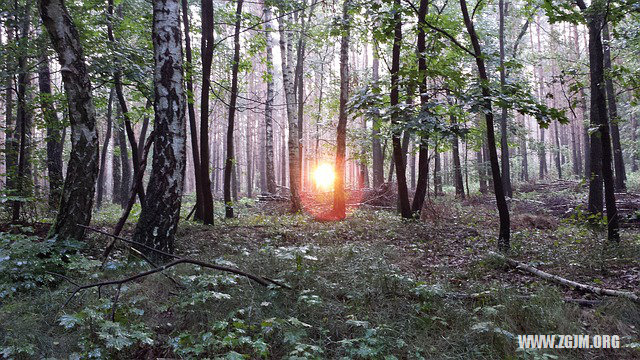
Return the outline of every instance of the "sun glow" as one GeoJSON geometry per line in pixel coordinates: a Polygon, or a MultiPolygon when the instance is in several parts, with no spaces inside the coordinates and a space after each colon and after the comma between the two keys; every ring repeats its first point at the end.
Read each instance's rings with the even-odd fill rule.
{"type": "Polygon", "coordinates": [[[327,191],[331,190],[333,187],[336,175],[333,166],[327,163],[322,163],[316,167],[313,173],[313,178],[315,183],[318,188],[322,190],[327,191]]]}

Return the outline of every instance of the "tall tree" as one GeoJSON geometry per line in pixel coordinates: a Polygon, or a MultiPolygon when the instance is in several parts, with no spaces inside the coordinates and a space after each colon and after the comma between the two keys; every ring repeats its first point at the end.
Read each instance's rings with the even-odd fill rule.
{"type": "MultiPolygon", "coordinates": [[[[384,183],[384,159],[380,137],[380,130],[381,120],[379,116],[375,116],[372,123],[372,161],[373,183],[373,187],[377,189],[384,183]]],[[[373,52],[372,67],[372,85],[374,89],[379,90],[379,60],[378,49],[376,45],[373,52]]],[[[380,114],[377,110],[375,114],[380,114]]]]}
{"type": "Polygon", "coordinates": [[[495,142],[494,124],[492,107],[491,94],[489,87],[489,81],[485,65],[484,58],[476,31],[472,20],[468,12],[466,0],[460,0],[460,4],[466,28],[471,40],[474,55],[480,79],[481,88],[483,99],[483,110],[486,122],[487,140],[495,197],[499,214],[500,224],[498,243],[498,248],[502,251],[507,251],[510,247],[510,223],[509,212],[501,179],[495,142]]]}
{"type": "MultiPolygon", "coordinates": [[[[418,11],[418,32],[417,47],[419,82],[419,87],[421,111],[426,111],[426,107],[428,102],[427,87],[426,37],[426,17],[428,12],[429,0],[420,0],[418,11]]],[[[422,133],[418,141],[419,145],[418,166],[418,176],[411,211],[419,217],[428,188],[429,176],[429,171],[428,164],[429,160],[428,147],[428,134],[422,133]]]]}
{"type": "MultiPolygon", "coordinates": [[[[116,189],[120,193],[119,197],[121,206],[125,208],[128,197],[128,195],[132,188],[132,170],[128,152],[127,141],[125,130],[125,119],[119,104],[116,104],[116,118],[113,125],[115,133],[118,138],[119,153],[121,168],[121,176],[120,189],[116,189]]],[[[134,167],[133,173],[135,178],[137,172],[134,167]]],[[[117,89],[116,94],[117,96],[117,89]]]]}
{"type": "MultiPolygon", "coordinates": [[[[104,194],[105,183],[106,169],[106,159],[110,140],[112,131],[112,114],[114,93],[114,89],[112,88],[109,93],[109,99],[108,97],[106,120],[107,120],[106,127],[106,131],[104,143],[102,147],[101,153],[99,170],[97,182],[97,192],[96,207],[99,208],[101,206],[104,194]]],[[[118,179],[118,186],[120,181],[118,179]]]]}
{"type": "MultiPolygon", "coordinates": [[[[501,135],[501,167],[502,171],[501,176],[505,195],[509,197],[513,197],[511,181],[508,143],[508,109],[502,106],[501,111],[500,123],[501,135]]],[[[508,8],[508,2],[506,5],[504,0],[499,0],[499,45],[500,81],[501,91],[505,92],[506,80],[505,55],[505,18],[508,8]]]]}
{"type": "Polygon", "coordinates": [[[611,143],[606,102],[604,71],[604,56],[601,32],[606,20],[606,14],[607,2],[603,0],[594,0],[589,7],[581,0],[576,0],[579,7],[585,15],[589,36],[589,60],[591,91],[591,102],[590,121],[592,130],[590,145],[590,177],[588,203],[588,209],[592,214],[602,213],[603,181],[604,183],[604,195],[607,208],[608,234],[609,240],[619,241],[619,223],[615,201],[611,143]]]}
{"type": "MultiPolygon", "coordinates": [[[[127,200],[129,191],[137,193],[141,202],[144,202],[144,191],[142,183],[134,180],[142,177],[137,175],[140,167],[139,164],[138,146],[130,117],[130,114],[124,93],[122,81],[122,71],[120,62],[116,57],[115,62],[115,69],[113,73],[114,86],[119,105],[119,108],[123,116],[123,123],[124,127],[123,131],[126,131],[125,141],[120,141],[121,151],[121,156],[124,157],[122,149],[126,149],[127,139],[131,148],[133,168],[133,177],[134,181],[131,183],[125,182],[125,172],[128,161],[126,167],[124,160],[122,164],[123,176],[123,199],[127,200]]],[[[118,45],[113,31],[114,17],[114,7],[113,0],[107,0],[107,13],[108,17],[107,28],[107,33],[109,41],[115,49],[118,45]]],[[[117,16],[122,19],[122,4],[119,4],[117,12],[117,16]]]]}
{"type": "MultiPolygon", "coordinates": [[[[16,193],[18,196],[25,197],[29,195],[32,186],[30,173],[31,149],[31,138],[32,114],[29,105],[28,96],[30,80],[30,75],[26,48],[21,48],[18,58],[17,101],[16,134],[19,138],[19,145],[17,171],[16,178],[16,193]]],[[[29,39],[31,1],[26,1],[22,8],[19,19],[20,25],[20,29],[18,35],[18,40],[22,43],[26,44],[29,39]]],[[[15,222],[19,220],[22,202],[21,200],[13,201],[12,212],[12,221],[15,222]]]]}
{"type": "Polygon", "coordinates": [[[272,30],[271,21],[271,8],[263,2],[263,9],[265,25],[266,51],[266,73],[267,97],[265,103],[265,158],[266,186],[269,193],[277,193],[275,176],[274,161],[273,104],[275,95],[274,86],[274,81],[273,46],[271,34],[272,30]]]}
{"type": "Polygon", "coordinates": [[[298,122],[297,118],[298,114],[295,105],[295,99],[293,85],[294,78],[293,73],[293,58],[292,41],[293,43],[292,31],[285,35],[284,26],[284,15],[279,19],[280,49],[282,60],[283,85],[285,94],[287,121],[289,128],[289,134],[287,142],[289,161],[289,183],[291,199],[291,208],[292,212],[298,212],[302,210],[302,205],[300,197],[300,169],[299,165],[300,157],[298,139],[298,122]]]}
{"type": "MultiPolygon", "coordinates": [[[[154,106],[155,114],[154,129],[156,136],[154,142],[152,168],[145,198],[139,220],[136,226],[133,237],[134,241],[167,252],[174,252],[174,239],[178,224],[184,182],[186,159],[186,98],[183,83],[182,45],[180,27],[180,5],[177,0],[153,0],[153,21],[152,36],[154,52],[154,106]]],[[[168,260],[145,248],[139,247],[140,251],[147,254],[151,259],[168,260]]]]}
{"type": "MultiPolygon", "coordinates": [[[[236,15],[234,35],[234,52],[232,66],[232,76],[228,123],[226,139],[227,151],[224,172],[224,189],[225,215],[228,219],[234,217],[234,213],[232,205],[231,190],[231,184],[234,168],[235,159],[234,150],[234,136],[235,116],[238,93],[238,72],[240,57],[240,31],[243,0],[238,0],[236,10],[236,15]]],[[[233,181],[237,184],[237,179],[233,181]]]]}
{"type": "Polygon", "coordinates": [[[613,149],[613,154],[615,174],[615,189],[620,192],[626,191],[626,174],[620,138],[618,109],[615,90],[613,85],[611,55],[611,41],[609,31],[609,26],[606,21],[602,30],[602,38],[604,42],[604,70],[609,73],[605,75],[605,87],[608,106],[608,111],[611,137],[613,149]]]}
{"type": "Polygon", "coordinates": [[[81,240],[84,234],[84,228],[77,225],[88,225],[90,221],[96,180],[98,169],[98,138],[95,123],[95,110],[92,98],[91,85],[84,58],[81,42],[75,25],[64,4],[64,0],[39,0],[40,15],[49,34],[54,48],[58,54],[68,104],[69,116],[72,131],[71,138],[72,147],[58,213],[54,223],[49,232],[50,238],[81,240]]]}
{"type": "Polygon", "coordinates": [[[394,29],[394,34],[392,50],[392,63],[390,72],[391,76],[391,91],[390,95],[391,115],[391,121],[393,129],[392,139],[393,147],[393,158],[395,166],[398,188],[399,206],[401,214],[403,218],[411,218],[412,216],[408,193],[406,175],[406,160],[400,138],[399,107],[399,88],[400,56],[402,37],[401,0],[394,0],[394,13],[393,17],[394,29]]]}
{"type": "Polygon", "coordinates": [[[340,85],[339,108],[339,115],[337,129],[336,163],[335,164],[336,174],[334,188],[333,211],[336,218],[343,219],[346,215],[345,176],[346,139],[347,113],[347,105],[349,94],[349,67],[348,58],[350,31],[350,4],[349,0],[345,0],[343,5],[342,26],[342,34],[340,46],[340,85]]]}
{"type": "MultiPolygon", "coordinates": [[[[213,35],[213,0],[201,0],[202,14],[202,36],[201,40],[202,70],[201,104],[200,113],[200,170],[202,197],[202,220],[204,224],[213,224],[214,219],[213,208],[213,196],[211,190],[211,182],[209,176],[210,169],[209,146],[209,96],[211,69],[213,57],[214,38],[213,35]]],[[[234,54],[234,65],[237,61],[236,57],[234,54]]],[[[234,36],[234,41],[238,40],[234,36]]]]}
{"type": "Polygon", "coordinates": [[[61,124],[58,119],[56,111],[53,104],[53,98],[50,74],[49,60],[46,46],[42,46],[40,50],[40,63],[38,67],[38,80],[40,95],[40,104],[46,127],[47,147],[47,164],[49,184],[49,205],[51,209],[56,209],[60,201],[60,197],[63,184],[63,161],[62,157],[63,149],[63,133],[61,129],[61,124]]]}
{"type": "MultiPolygon", "coordinates": [[[[201,167],[199,151],[196,119],[194,103],[195,94],[193,88],[193,74],[194,70],[192,58],[192,54],[189,19],[189,9],[187,0],[181,0],[181,6],[183,23],[186,61],[186,73],[185,73],[187,88],[187,101],[189,128],[195,179],[196,201],[194,219],[199,220],[203,220],[203,194],[201,180],[201,167]]],[[[208,30],[208,17],[205,19],[205,3],[202,6],[203,18],[203,34],[205,29],[208,30]]],[[[203,88],[202,93],[206,95],[208,100],[208,90],[203,88]]],[[[209,53],[203,53],[203,59],[208,57],[209,53]]]]}
{"type": "MultiPolygon", "coordinates": [[[[17,149],[18,143],[15,137],[15,127],[13,109],[14,99],[13,95],[14,81],[14,76],[7,76],[5,86],[5,146],[4,150],[5,158],[6,180],[6,188],[9,190],[15,190],[15,183],[14,178],[17,162],[17,149]]],[[[14,39],[14,26],[7,21],[6,20],[5,25],[7,36],[7,44],[10,44],[14,39]]],[[[12,59],[7,58],[5,62],[5,71],[9,73],[14,65],[12,59]]]]}

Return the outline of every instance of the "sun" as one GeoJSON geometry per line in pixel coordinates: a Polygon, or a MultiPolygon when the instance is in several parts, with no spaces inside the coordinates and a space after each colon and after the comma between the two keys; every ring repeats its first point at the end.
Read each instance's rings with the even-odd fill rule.
{"type": "Polygon", "coordinates": [[[322,190],[327,191],[332,189],[334,184],[335,178],[335,172],[333,166],[327,163],[322,163],[316,167],[313,173],[313,178],[316,186],[322,190]]]}

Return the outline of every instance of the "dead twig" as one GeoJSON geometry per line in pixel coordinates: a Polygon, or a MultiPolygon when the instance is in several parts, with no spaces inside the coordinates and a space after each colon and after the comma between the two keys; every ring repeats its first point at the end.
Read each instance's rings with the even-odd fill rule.
{"type": "Polygon", "coordinates": [[[625,298],[637,303],[640,303],[640,297],[636,294],[632,292],[608,289],[580,283],[555,275],[540,270],[521,262],[517,261],[495,252],[490,251],[489,254],[497,257],[505,261],[510,265],[518,269],[528,272],[541,278],[568,287],[578,289],[582,291],[588,292],[600,295],[604,295],[625,298]]]}
{"type": "Polygon", "coordinates": [[[223,271],[246,277],[264,286],[267,286],[271,283],[290,289],[292,289],[286,285],[248,273],[238,269],[220,265],[213,264],[198,260],[185,258],[178,258],[168,263],[163,265],[125,278],[113,280],[109,280],[78,286],[71,294],[62,307],[62,308],[66,307],[73,297],[81,291],[95,287],[100,288],[103,286],[114,285],[120,285],[160,272],[177,265],[182,264],[191,264],[211,269],[223,271]]]}

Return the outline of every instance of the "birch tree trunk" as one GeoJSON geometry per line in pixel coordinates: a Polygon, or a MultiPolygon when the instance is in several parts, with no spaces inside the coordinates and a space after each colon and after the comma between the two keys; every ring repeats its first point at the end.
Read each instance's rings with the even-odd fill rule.
{"type": "Polygon", "coordinates": [[[82,48],[77,30],[64,4],[64,0],[39,0],[40,16],[51,38],[53,46],[58,54],[69,110],[69,117],[72,131],[71,138],[72,147],[60,204],[57,216],[48,236],[52,238],[81,240],[85,229],[76,225],[88,225],[91,219],[91,215],[96,179],[98,171],[98,138],[95,124],[96,118],[92,97],[91,85],[85,62],[82,48]]]}
{"type": "Polygon", "coordinates": [[[265,38],[266,36],[266,56],[267,62],[266,66],[267,78],[266,84],[267,88],[267,96],[265,104],[265,153],[266,183],[267,191],[272,194],[277,192],[274,165],[274,150],[273,117],[273,103],[275,95],[274,87],[273,48],[271,33],[272,29],[271,22],[271,10],[269,6],[264,3],[265,38]]]}
{"type": "MultiPolygon", "coordinates": [[[[133,240],[159,250],[172,253],[174,249],[174,239],[178,224],[184,182],[186,159],[186,100],[183,85],[181,36],[179,15],[180,7],[178,0],[153,0],[153,25],[152,36],[154,51],[154,78],[155,140],[153,146],[153,154],[152,169],[141,214],[133,236],[133,240]]],[[[140,247],[140,251],[147,254],[151,259],[167,260],[148,250],[140,247]]]]}
{"type": "Polygon", "coordinates": [[[284,18],[279,19],[280,49],[282,57],[282,68],[286,107],[287,119],[289,130],[288,143],[287,143],[289,159],[289,180],[291,199],[291,212],[298,212],[302,210],[302,207],[299,190],[300,185],[298,131],[297,110],[295,106],[295,99],[293,90],[292,47],[292,37],[290,34],[285,40],[284,23],[284,18]]]}

